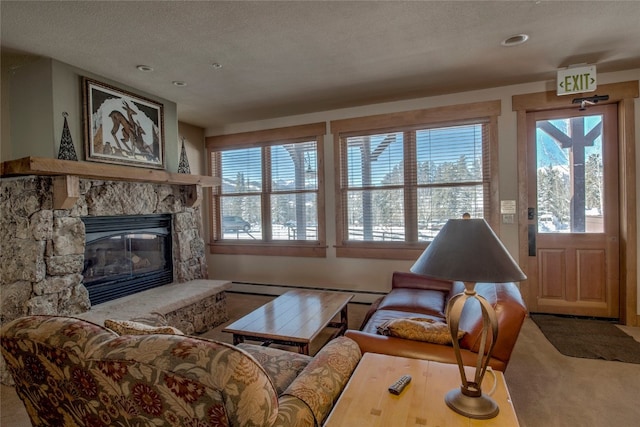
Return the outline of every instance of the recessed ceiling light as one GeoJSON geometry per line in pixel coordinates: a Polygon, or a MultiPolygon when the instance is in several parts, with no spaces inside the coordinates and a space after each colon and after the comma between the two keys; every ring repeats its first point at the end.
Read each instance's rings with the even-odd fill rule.
{"type": "Polygon", "coordinates": [[[146,72],[150,72],[154,71],[153,67],[146,65],[139,65],[136,67],[139,71],[146,72]]]}
{"type": "Polygon", "coordinates": [[[187,85],[187,83],[183,81],[172,81],[173,85],[180,87],[188,86],[187,85]]]}
{"type": "Polygon", "coordinates": [[[211,66],[212,68],[217,69],[221,69],[223,67],[222,64],[218,63],[212,63],[211,66]]]}
{"type": "Polygon", "coordinates": [[[502,41],[501,44],[508,47],[513,46],[519,45],[525,43],[529,38],[530,37],[526,34],[518,34],[509,37],[502,41]]]}

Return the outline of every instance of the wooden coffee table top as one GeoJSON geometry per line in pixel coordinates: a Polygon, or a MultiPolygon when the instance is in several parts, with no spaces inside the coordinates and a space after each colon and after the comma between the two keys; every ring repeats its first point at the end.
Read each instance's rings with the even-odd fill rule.
{"type": "Polygon", "coordinates": [[[227,326],[223,331],[232,333],[239,336],[260,338],[265,340],[298,342],[307,344],[317,336],[324,328],[328,326],[332,319],[342,311],[354,295],[342,293],[299,289],[289,291],[227,326]]]}
{"type": "MultiPolygon", "coordinates": [[[[361,360],[323,427],[345,427],[362,426],[373,427],[404,426],[437,427],[472,426],[515,427],[519,425],[502,372],[495,371],[497,383],[494,392],[491,396],[500,407],[497,417],[487,420],[470,419],[455,412],[448,407],[444,399],[447,392],[460,386],[459,367],[456,365],[370,353],[366,353],[361,360]],[[400,395],[394,395],[388,392],[388,387],[406,373],[413,378],[400,395]]],[[[483,392],[490,392],[494,385],[493,376],[487,371],[483,383],[483,392]]],[[[473,368],[468,368],[467,376],[473,378],[473,368]]]]}

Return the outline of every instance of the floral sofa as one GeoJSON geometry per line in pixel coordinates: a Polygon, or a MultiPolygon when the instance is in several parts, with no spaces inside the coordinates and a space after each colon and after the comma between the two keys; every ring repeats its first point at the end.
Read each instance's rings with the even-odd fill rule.
{"type": "Polygon", "coordinates": [[[194,426],[320,426],[328,415],[362,356],[358,347],[350,338],[339,337],[331,341],[312,357],[277,349],[245,344],[235,347],[224,343],[177,334],[119,335],[110,329],[76,318],[56,316],[30,316],[17,319],[4,325],[1,330],[1,350],[18,391],[34,426],[194,426]]]}

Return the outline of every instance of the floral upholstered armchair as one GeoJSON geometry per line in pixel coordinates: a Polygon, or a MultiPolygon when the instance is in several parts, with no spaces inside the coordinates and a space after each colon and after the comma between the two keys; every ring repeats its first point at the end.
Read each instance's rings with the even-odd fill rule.
{"type": "Polygon", "coordinates": [[[19,396],[23,401],[34,426],[269,426],[319,426],[328,415],[362,355],[356,343],[348,338],[340,337],[331,341],[313,357],[306,356],[281,350],[245,344],[235,347],[227,344],[189,336],[167,334],[119,335],[107,328],[75,318],[55,316],[31,316],[17,319],[3,326],[1,349],[19,396]]]}

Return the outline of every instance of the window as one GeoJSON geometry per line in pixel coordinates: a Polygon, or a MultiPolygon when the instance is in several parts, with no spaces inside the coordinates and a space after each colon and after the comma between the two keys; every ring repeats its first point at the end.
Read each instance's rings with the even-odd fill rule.
{"type": "Polygon", "coordinates": [[[490,102],[336,121],[330,123],[335,140],[339,187],[336,203],[338,215],[337,236],[337,256],[406,259],[415,259],[450,218],[460,218],[464,212],[476,218],[485,218],[490,225],[497,225],[495,190],[497,186],[495,137],[497,116],[500,112],[500,101],[490,102]]]}
{"type": "Polygon", "coordinates": [[[233,253],[292,256],[325,256],[326,248],[324,237],[324,202],[322,162],[323,147],[322,139],[326,131],[326,123],[307,125],[238,134],[207,137],[207,144],[211,175],[221,177],[221,186],[212,189],[211,222],[211,253],[233,253]]]}
{"type": "MultiPolygon", "coordinates": [[[[603,136],[604,114],[596,114],[586,115],[579,112],[579,116],[556,118],[547,118],[536,121],[536,164],[538,233],[605,233],[605,187],[603,136]]],[[[615,164],[609,160],[608,165],[615,164]]]]}

